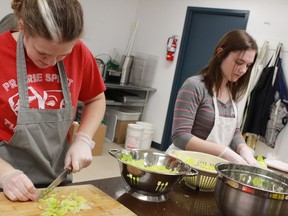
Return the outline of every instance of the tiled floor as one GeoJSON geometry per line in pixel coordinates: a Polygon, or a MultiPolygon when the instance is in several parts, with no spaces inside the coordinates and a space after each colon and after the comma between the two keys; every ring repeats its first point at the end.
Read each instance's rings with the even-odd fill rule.
{"type": "MultiPolygon", "coordinates": [[[[103,154],[100,156],[93,156],[93,160],[92,164],[88,167],[82,170],[78,173],[73,174],[73,182],[90,181],[88,180],[102,179],[112,177],[120,176],[120,170],[118,161],[114,157],[109,154],[108,150],[111,149],[123,149],[124,145],[112,143],[105,143],[104,145],[103,154]]],[[[151,148],[151,150],[160,152],[159,151],[159,150],[151,148]]]]}

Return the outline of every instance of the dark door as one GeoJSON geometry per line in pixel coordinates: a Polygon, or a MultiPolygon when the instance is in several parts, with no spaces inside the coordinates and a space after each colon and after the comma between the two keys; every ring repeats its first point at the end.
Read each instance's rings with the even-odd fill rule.
{"type": "Polygon", "coordinates": [[[249,15],[249,11],[245,10],[238,10],[220,9],[210,8],[188,7],[182,37],[176,69],[169,104],[160,150],[166,150],[171,143],[171,134],[174,106],[178,90],[186,79],[198,71],[207,64],[218,41],[223,34],[233,29],[246,29],[248,19],[249,15]]]}

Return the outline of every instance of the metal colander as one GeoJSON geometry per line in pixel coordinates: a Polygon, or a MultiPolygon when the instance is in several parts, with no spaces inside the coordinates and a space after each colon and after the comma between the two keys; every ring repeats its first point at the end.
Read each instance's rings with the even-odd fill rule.
{"type": "Polygon", "coordinates": [[[117,149],[110,149],[109,154],[117,159],[119,162],[121,173],[121,175],[129,186],[130,186],[131,190],[130,192],[132,196],[145,201],[158,202],[164,201],[168,199],[167,193],[171,190],[172,186],[182,179],[183,176],[192,176],[197,175],[197,171],[187,164],[180,160],[174,157],[161,153],[154,152],[149,150],[131,149],[125,149],[121,150],[117,149]],[[132,165],[128,162],[121,159],[123,155],[130,156],[135,161],[144,160],[145,168],[132,165]],[[148,168],[154,166],[154,165],[163,166],[171,170],[178,171],[176,172],[165,172],[148,170],[148,168]]]}
{"type": "Polygon", "coordinates": [[[202,191],[214,191],[216,183],[217,177],[217,171],[215,170],[215,166],[217,163],[224,162],[228,162],[228,161],[219,157],[212,155],[204,153],[192,151],[176,150],[172,150],[168,152],[168,155],[175,157],[190,165],[193,168],[198,171],[198,175],[196,176],[184,176],[183,179],[185,182],[185,184],[191,188],[196,189],[202,191]]]}

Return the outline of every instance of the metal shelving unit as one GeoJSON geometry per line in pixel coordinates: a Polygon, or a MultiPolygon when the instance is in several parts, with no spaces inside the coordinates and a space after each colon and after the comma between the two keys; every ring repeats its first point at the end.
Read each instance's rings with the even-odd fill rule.
{"type": "Polygon", "coordinates": [[[157,90],[154,88],[146,87],[133,85],[131,84],[125,84],[109,83],[107,82],[105,83],[107,90],[122,90],[127,92],[127,93],[131,92],[130,93],[136,94],[139,96],[139,100],[122,102],[115,101],[109,100],[106,101],[106,105],[108,106],[112,106],[131,107],[139,107],[141,110],[141,119],[145,110],[145,108],[147,104],[149,96],[151,92],[155,92],[157,90]]]}

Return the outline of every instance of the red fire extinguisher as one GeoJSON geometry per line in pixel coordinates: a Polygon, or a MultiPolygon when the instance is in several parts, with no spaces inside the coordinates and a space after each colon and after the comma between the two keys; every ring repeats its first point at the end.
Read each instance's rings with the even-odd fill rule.
{"type": "Polygon", "coordinates": [[[173,61],[174,59],[174,55],[176,51],[177,45],[177,40],[176,36],[172,36],[168,38],[167,45],[167,49],[166,60],[169,61],[173,61]]]}

